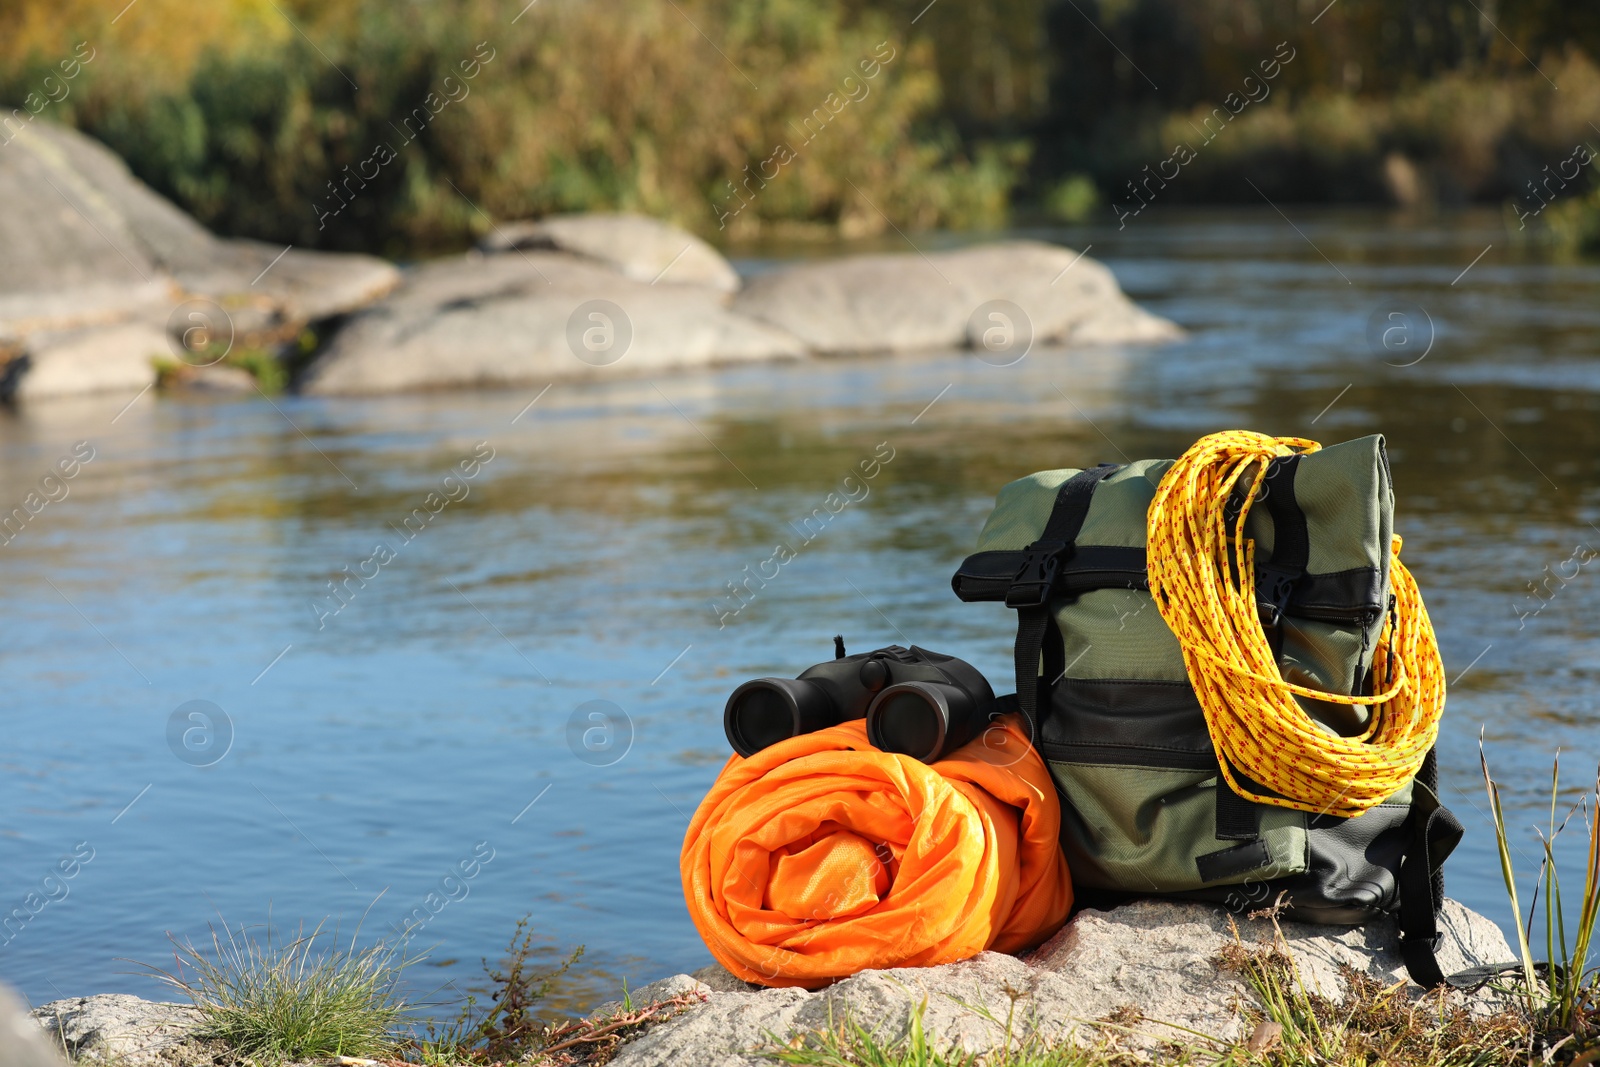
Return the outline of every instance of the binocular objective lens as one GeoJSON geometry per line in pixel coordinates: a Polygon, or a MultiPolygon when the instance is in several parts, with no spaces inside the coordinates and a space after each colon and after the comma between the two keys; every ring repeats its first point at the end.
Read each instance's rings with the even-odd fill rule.
{"type": "Polygon", "coordinates": [[[744,683],[729,697],[724,716],[725,732],[730,744],[739,755],[747,758],[768,747],[786,739],[834,725],[840,721],[841,715],[833,695],[824,687],[805,679],[763,678],[744,683]]]}
{"type": "Polygon", "coordinates": [[[922,691],[908,688],[889,694],[873,707],[874,745],[884,751],[913,755],[922,758],[925,754],[938,753],[945,732],[943,711],[922,691]]]}
{"type": "Polygon", "coordinates": [[[784,694],[766,687],[752,687],[737,697],[730,705],[729,735],[735,749],[747,756],[794,735],[794,716],[792,707],[784,694]]]}

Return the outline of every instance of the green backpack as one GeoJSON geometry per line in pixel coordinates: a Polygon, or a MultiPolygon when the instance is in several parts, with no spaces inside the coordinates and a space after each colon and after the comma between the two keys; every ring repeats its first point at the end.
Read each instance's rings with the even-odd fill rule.
{"type": "MultiPolygon", "coordinates": [[[[1001,602],[1017,612],[1017,702],[1062,797],[1062,844],[1080,902],[1094,904],[1153,894],[1218,902],[1239,913],[1283,900],[1287,919],[1330,924],[1357,924],[1397,913],[1404,959],[1412,978],[1428,988],[1446,981],[1434,956],[1443,891],[1441,865],[1462,836],[1461,824],[1438,802],[1436,758],[1432,750],[1411,783],[1355,819],[1248,802],[1222,781],[1216,753],[1178,643],[1148,592],[1145,556],[1147,511],[1170,460],[1141,460],[1126,464],[1039,472],[1004,486],[971,554],[951,580],[960,600],[1001,602]]],[[[1284,679],[1327,692],[1371,696],[1373,653],[1394,603],[1389,586],[1393,496],[1383,439],[1375,435],[1268,463],[1264,492],[1246,515],[1246,534],[1256,541],[1258,607],[1284,679]]],[[[1324,729],[1345,736],[1362,732],[1366,708],[1295,698],[1324,729]]]]}

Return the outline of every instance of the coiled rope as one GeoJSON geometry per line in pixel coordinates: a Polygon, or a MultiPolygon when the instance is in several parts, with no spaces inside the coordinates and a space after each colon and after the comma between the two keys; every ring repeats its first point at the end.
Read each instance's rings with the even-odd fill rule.
{"type": "Polygon", "coordinates": [[[1245,521],[1274,457],[1319,450],[1317,441],[1229,430],[1206,436],[1189,449],[1162,478],[1147,517],[1148,580],[1157,608],[1181,646],[1189,679],[1200,702],[1225,780],[1240,795],[1262,804],[1347,817],[1359,816],[1413,779],[1435,740],[1445,700],[1445,683],[1436,638],[1415,581],[1400,560],[1401,537],[1392,538],[1390,577],[1395,606],[1374,653],[1373,676],[1385,690],[1370,696],[1351,696],[1302,687],[1284,680],[1257,611],[1254,543],[1244,536],[1245,521]],[[1365,731],[1342,737],[1316,722],[1295,699],[1296,695],[1324,702],[1373,707],[1365,731]],[[1244,504],[1229,530],[1225,507],[1241,478],[1250,480],[1244,504]],[[1262,795],[1241,784],[1235,768],[1276,795],[1262,795]]]}

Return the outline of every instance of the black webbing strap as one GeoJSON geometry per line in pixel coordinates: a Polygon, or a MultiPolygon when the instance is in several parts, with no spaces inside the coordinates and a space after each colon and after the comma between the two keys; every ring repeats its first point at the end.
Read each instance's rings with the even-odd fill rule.
{"type": "MultiPolygon", "coordinates": [[[[1274,458],[1268,465],[1261,500],[1272,517],[1274,537],[1271,558],[1258,566],[1255,578],[1259,617],[1276,659],[1282,657],[1282,618],[1296,584],[1305,577],[1309,560],[1309,538],[1306,518],[1296,499],[1294,481],[1301,455],[1274,458]]],[[[1234,867],[1252,861],[1264,866],[1268,856],[1260,840],[1261,806],[1237,793],[1219,776],[1215,792],[1215,835],[1219,840],[1243,842],[1238,846],[1196,858],[1202,878],[1208,881],[1238,873],[1234,867]]],[[[1239,494],[1237,501],[1230,501],[1228,521],[1235,520],[1244,498],[1239,494]]],[[[1235,767],[1235,778],[1248,782],[1235,767]]]]}
{"type": "Polygon", "coordinates": [[[1041,536],[1025,549],[1023,562],[1006,597],[1006,605],[1018,611],[1018,631],[1015,647],[1015,667],[1019,708],[1028,726],[1031,741],[1038,742],[1039,711],[1049,688],[1065,669],[1064,652],[1049,605],[1060,565],[1070,555],[1089,509],[1095,485],[1122,467],[1105,463],[1072,476],[1059,489],[1050,515],[1041,536]],[[1051,633],[1056,633],[1056,640],[1046,640],[1051,633]],[[1044,658],[1041,676],[1041,653],[1044,658]]]}
{"type": "Polygon", "coordinates": [[[1281,655],[1281,624],[1295,587],[1306,575],[1309,559],[1309,538],[1306,518],[1296,499],[1294,484],[1297,468],[1303,456],[1297,454],[1274,459],[1269,463],[1264,481],[1265,495],[1261,498],[1272,518],[1274,539],[1272,555],[1266,563],[1257,565],[1256,592],[1261,621],[1275,656],[1281,655]]]}
{"type": "Polygon", "coordinates": [[[1398,875],[1400,954],[1413,981],[1430,989],[1467,977],[1446,978],[1436,956],[1440,938],[1438,916],[1444,902],[1443,862],[1460,840],[1465,830],[1451,812],[1439,803],[1437,795],[1437,756],[1431,748],[1413,783],[1411,811],[1408,820],[1410,836],[1398,875]]]}
{"type": "MultiPolygon", "coordinates": [[[[1235,792],[1228,784],[1226,778],[1219,775],[1216,790],[1215,836],[1220,840],[1247,841],[1257,839],[1260,833],[1261,806],[1235,792]]],[[[1227,758],[1219,754],[1219,759],[1227,758]]]]}
{"type": "Polygon", "coordinates": [[[1309,558],[1309,538],[1306,518],[1296,499],[1295,482],[1298,465],[1305,458],[1301,453],[1270,460],[1264,482],[1266,492],[1264,500],[1274,523],[1274,546],[1271,564],[1304,572],[1309,558]]]}
{"type": "MultiPolygon", "coordinates": [[[[1215,835],[1218,840],[1239,842],[1231,847],[1196,856],[1196,868],[1203,882],[1209,883],[1240,876],[1265,866],[1270,862],[1270,856],[1260,835],[1262,806],[1235,792],[1220,773],[1215,785],[1215,835]]],[[[1248,788],[1263,789],[1234,767],[1233,774],[1248,788]]],[[[1227,757],[1219,754],[1219,762],[1227,757]]]]}

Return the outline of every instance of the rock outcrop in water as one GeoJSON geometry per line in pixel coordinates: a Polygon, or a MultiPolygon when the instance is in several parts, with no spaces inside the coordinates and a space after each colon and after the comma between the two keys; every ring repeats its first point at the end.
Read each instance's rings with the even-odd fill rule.
{"type": "Polygon", "coordinates": [[[231,323],[208,322],[208,330],[229,329],[239,339],[291,331],[299,324],[349,312],[378,297],[398,283],[399,273],[393,265],[371,256],[315,252],[218,237],[136,179],[116,155],[84,134],[47,121],[29,124],[0,149],[0,311],[0,358],[7,358],[0,393],[18,399],[109,390],[135,393],[155,380],[153,357],[175,358],[168,322],[184,302],[200,297],[222,307],[231,323]]]}
{"type": "Polygon", "coordinates": [[[185,370],[184,336],[222,337],[268,349],[293,337],[307,323],[327,322],[333,335],[299,384],[309,393],[346,394],[517,384],[823,355],[970,348],[1000,364],[1022,359],[1032,346],[1160,342],[1180,336],[1179,329],[1128,301],[1107,267],[1069,250],[1035,241],[1014,241],[947,252],[854,256],[763,273],[744,289],[729,262],[698,237],[653,219],[619,214],[564,216],[497,226],[476,252],[401,271],[376,257],[310,251],[218,237],[142,183],[106,147],[67,127],[32,123],[0,149],[0,370],[0,399],[21,400],[95,392],[139,393],[155,380],[157,359],[178,364],[183,380],[213,388],[237,388],[238,374],[185,370]]]}
{"type": "Polygon", "coordinates": [[[435,262],[415,269],[395,293],[355,316],[312,366],[303,387],[314,393],[369,393],[451,386],[519,384],[808,356],[971,348],[1003,365],[1025,357],[1031,345],[1153,343],[1183,336],[1174,324],[1144,311],[1122,294],[1108,268],[1067,249],[1034,241],[1005,242],[932,255],[865,255],[805,264],[763,273],[727,301],[738,279],[715,251],[686,234],[621,216],[514,226],[485,246],[502,251],[435,262]],[[631,260],[626,235],[639,232],[639,256],[631,260]]]}
{"type": "Polygon", "coordinates": [[[1090,344],[1167,342],[1183,336],[1174,324],[1142,310],[1123,294],[1111,272],[1102,264],[1063,247],[1035,241],[1009,241],[946,252],[866,255],[802,265],[756,277],[734,300],[733,309],[790,331],[816,353],[839,354],[984,346],[984,334],[996,326],[1014,333],[1004,347],[1015,348],[1017,333],[1036,343],[1090,344]],[[992,301],[1007,301],[1021,310],[1021,318],[1014,310],[985,307],[992,301]]]}
{"type": "Polygon", "coordinates": [[[510,385],[743,362],[801,358],[807,351],[791,334],[724,308],[726,293],[709,286],[635,281],[597,261],[552,251],[515,251],[489,256],[474,254],[427,263],[408,272],[400,288],[372,307],[352,317],[310,367],[300,387],[313,394],[366,394],[435,388],[510,385]]]}
{"type": "Polygon", "coordinates": [[[702,239],[661,221],[633,214],[585,214],[560,216],[497,225],[478,247],[486,253],[540,250],[565,252],[593,259],[638,282],[651,283],[659,280],[702,286],[731,294],[740,288],[740,277],[726,259],[702,239]]]}
{"type": "MultiPolygon", "coordinates": [[[[717,966],[655,982],[632,992],[635,1006],[697,990],[706,999],[622,1046],[612,1062],[620,1067],[749,1067],[772,1062],[758,1052],[784,1040],[851,1020],[891,1041],[905,1034],[916,1010],[937,1043],[976,1052],[997,1048],[1005,1039],[1004,1023],[1016,1005],[1014,1034],[1033,1030],[1051,1038],[1117,1036],[1131,1051],[1149,1051],[1165,1041],[1185,1039],[1183,1027],[1227,1042],[1245,1039],[1246,1010],[1257,1005],[1242,977],[1217,965],[1220,956],[1235,940],[1225,912],[1211,905],[1142,901],[1107,912],[1085,910],[1037,951],[1021,959],[988,951],[969,961],[936,967],[863,972],[819,992],[751,987],[717,966]],[[1115,1013],[1124,1029],[1101,1031],[1095,1026],[1115,1013]]],[[[202,1063],[192,1009],[118,994],[56,1001],[32,1012],[35,1019],[80,1058],[137,1067],[202,1063]]],[[[1281,931],[1305,986],[1337,1002],[1345,987],[1345,968],[1392,986],[1406,979],[1392,923],[1345,928],[1284,923],[1281,931]]],[[[1497,925],[1452,900],[1442,915],[1441,965],[1448,972],[1510,960],[1512,953],[1497,925]]],[[[1275,936],[1269,921],[1240,921],[1240,939],[1246,946],[1267,947],[1275,936]]],[[[1501,1006],[1490,996],[1452,993],[1448,996],[1479,1011],[1501,1006]]],[[[619,1002],[596,1009],[595,1018],[620,1010],[619,1002]]]]}

